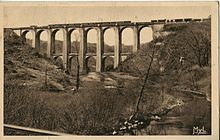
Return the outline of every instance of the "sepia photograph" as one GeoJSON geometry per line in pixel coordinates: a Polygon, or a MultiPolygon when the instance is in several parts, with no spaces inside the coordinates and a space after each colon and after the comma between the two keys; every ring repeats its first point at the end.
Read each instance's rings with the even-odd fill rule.
{"type": "Polygon", "coordinates": [[[147,2],[65,2],[61,3],[39,2],[31,2],[15,3],[3,3],[2,8],[3,42],[3,64],[1,68],[3,72],[2,117],[3,136],[109,136],[113,138],[119,136],[181,136],[206,137],[218,136],[218,115],[218,71],[217,20],[218,2],[186,2],[179,3],[159,2],[155,3],[147,2]]]}

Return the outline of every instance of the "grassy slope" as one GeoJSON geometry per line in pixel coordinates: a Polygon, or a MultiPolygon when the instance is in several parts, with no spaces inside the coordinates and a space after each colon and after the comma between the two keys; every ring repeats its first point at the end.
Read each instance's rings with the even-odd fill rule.
{"type": "Polygon", "coordinates": [[[45,81],[45,72],[47,68],[48,80],[48,85],[49,85],[53,86],[54,90],[63,90],[69,86],[67,85],[71,85],[71,81],[69,80],[69,76],[63,73],[63,71],[58,69],[58,68],[54,63],[53,61],[44,58],[35,50],[27,45],[17,45],[19,46],[11,45],[5,43],[5,56],[4,60],[5,68],[5,78],[6,84],[10,84],[10,80],[18,80],[21,84],[26,85],[32,88],[43,88],[45,81]]]}

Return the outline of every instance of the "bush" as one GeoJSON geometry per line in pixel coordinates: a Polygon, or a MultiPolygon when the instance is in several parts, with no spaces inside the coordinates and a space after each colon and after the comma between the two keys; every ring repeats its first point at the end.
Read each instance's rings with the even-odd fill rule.
{"type": "Polygon", "coordinates": [[[62,122],[63,129],[68,133],[76,134],[93,135],[104,135],[109,134],[112,132],[114,125],[118,124],[117,123],[117,119],[118,121],[121,116],[120,115],[121,110],[125,107],[121,105],[119,100],[113,95],[110,93],[103,93],[102,91],[98,91],[98,93],[94,94],[90,94],[87,96],[80,95],[72,101],[68,107],[65,111],[64,118],[62,122]]]}

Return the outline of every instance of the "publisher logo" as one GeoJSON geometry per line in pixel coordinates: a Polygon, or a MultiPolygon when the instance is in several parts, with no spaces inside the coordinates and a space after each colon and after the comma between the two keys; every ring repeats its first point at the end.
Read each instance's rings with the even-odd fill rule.
{"type": "Polygon", "coordinates": [[[193,135],[203,135],[207,134],[207,133],[204,126],[201,128],[197,127],[193,127],[193,135]]]}

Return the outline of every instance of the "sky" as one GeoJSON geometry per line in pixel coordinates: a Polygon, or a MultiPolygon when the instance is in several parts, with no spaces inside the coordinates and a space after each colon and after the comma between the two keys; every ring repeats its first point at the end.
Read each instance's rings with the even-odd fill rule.
{"type": "MultiPolygon", "coordinates": [[[[88,5],[84,4],[79,4],[59,5],[55,5],[49,6],[44,4],[32,5],[16,6],[18,5],[5,6],[3,10],[4,27],[17,27],[35,25],[43,25],[63,23],[72,23],[91,22],[104,21],[127,21],[127,20],[136,22],[141,21],[149,21],[153,19],[164,19],[187,18],[206,18],[210,15],[211,11],[210,7],[205,5],[201,6],[176,6],[158,5],[137,4],[139,5],[131,4],[118,4],[115,2],[105,4],[92,4],[88,5]]],[[[129,45],[133,43],[132,32],[130,29],[126,29],[123,33],[123,44],[129,45]]],[[[144,29],[141,33],[141,42],[147,42],[152,39],[152,31],[149,29],[144,29]]],[[[106,43],[110,45],[114,45],[114,32],[110,30],[105,36],[106,38],[106,43]]],[[[96,32],[92,30],[88,37],[88,42],[96,42],[96,32]]],[[[46,32],[42,34],[41,40],[47,39],[47,34],[46,32]]],[[[57,40],[62,40],[62,34],[61,32],[57,34],[57,40]]],[[[30,33],[27,38],[31,36],[30,33]]]]}

